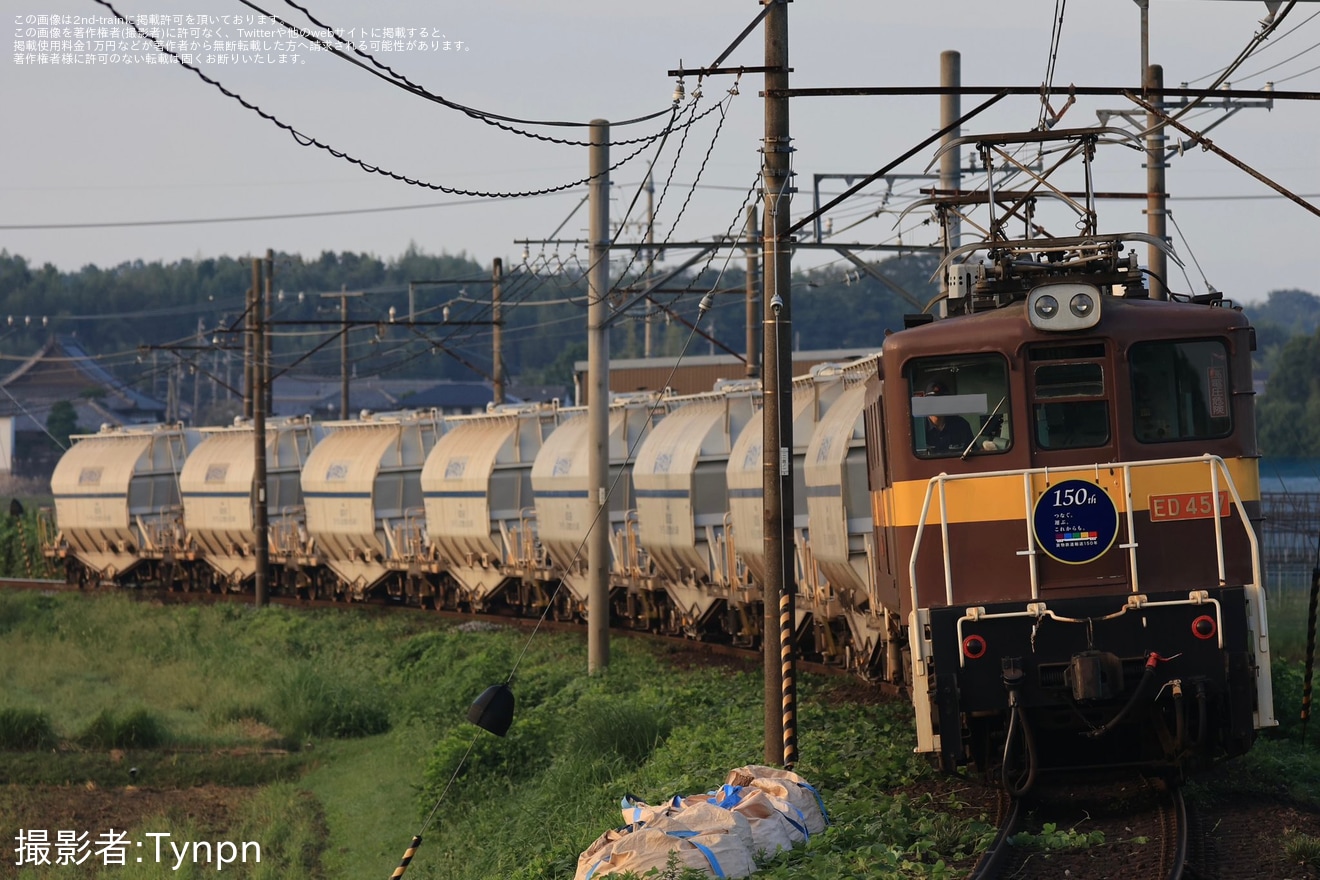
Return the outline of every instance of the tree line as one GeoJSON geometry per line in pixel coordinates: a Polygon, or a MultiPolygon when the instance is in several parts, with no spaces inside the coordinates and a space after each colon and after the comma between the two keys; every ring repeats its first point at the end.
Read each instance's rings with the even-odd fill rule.
{"type": "MultiPolygon", "coordinates": [[[[337,376],[341,366],[336,334],[343,290],[359,295],[349,297],[350,356],[356,376],[481,380],[492,375],[491,267],[466,255],[430,254],[414,245],[390,260],[369,254],[324,252],[315,258],[276,252],[274,263],[274,362],[298,375],[337,376]]],[[[29,356],[53,333],[73,336],[125,381],[150,394],[162,358],[139,358],[143,346],[189,367],[184,382],[204,381],[224,359],[241,359],[243,308],[252,276],[250,256],[179,260],[171,263],[132,261],[108,269],[90,265],[71,272],[30,264],[21,256],[0,250],[0,356],[29,356]]],[[[893,257],[874,265],[884,282],[846,265],[795,272],[791,315],[795,349],[879,349],[886,333],[903,328],[903,316],[935,297],[936,256],[920,252],[893,257]]],[[[1258,439],[1265,455],[1320,456],[1320,297],[1302,290],[1279,290],[1244,308],[1257,329],[1256,373],[1266,381],[1257,403],[1258,439]]],[[[528,385],[569,385],[574,361],[585,359],[586,261],[573,255],[539,254],[504,262],[502,363],[505,375],[528,385]]],[[[742,353],[745,343],[745,271],[740,267],[709,264],[664,285],[651,299],[615,314],[609,344],[613,358],[642,357],[649,331],[653,355],[742,353]],[[715,289],[715,307],[701,322],[702,335],[691,332],[701,295],[715,289]]],[[[638,261],[616,267],[616,306],[632,299],[624,290],[640,283],[646,267],[638,261]]]]}

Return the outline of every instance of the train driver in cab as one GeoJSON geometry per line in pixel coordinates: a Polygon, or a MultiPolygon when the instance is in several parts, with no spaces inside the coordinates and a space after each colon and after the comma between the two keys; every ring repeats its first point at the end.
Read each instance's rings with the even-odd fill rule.
{"type": "MultiPolygon", "coordinates": [[[[968,422],[961,416],[953,414],[932,414],[926,416],[925,433],[927,452],[934,455],[961,454],[972,444],[974,434],[968,422]]],[[[928,384],[924,396],[929,397],[948,395],[950,391],[947,385],[941,380],[934,380],[928,384]]]]}

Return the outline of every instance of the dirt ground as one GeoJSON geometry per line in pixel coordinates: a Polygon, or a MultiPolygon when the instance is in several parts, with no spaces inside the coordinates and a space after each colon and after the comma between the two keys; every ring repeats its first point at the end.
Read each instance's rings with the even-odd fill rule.
{"type": "MultiPolygon", "coordinates": [[[[94,850],[97,837],[104,833],[134,828],[153,816],[169,817],[158,831],[175,832],[186,827],[211,835],[210,839],[222,839],[237,808],[253,794],[253,789],[205,785],[184,789],[159,789],[131,786],[104,788],[87,783],[63,786],[0,785],[0,818],[3,822],[6,841],[0,861],[0,878],[17,876],[16,856],[17,836],[20,830],[45,830],[51,845],[51,860],[55,860],[54,847],[58,831],[86,832],[94,850]]],[[[100,862],[93,854],[83,865],[83,869],[100,862]]],[[[65,866],[57,870],[81,871],[77,868],[65,866]]],[[[155,841],[147,840],[143,846],[151,847],[155,841]]]]}

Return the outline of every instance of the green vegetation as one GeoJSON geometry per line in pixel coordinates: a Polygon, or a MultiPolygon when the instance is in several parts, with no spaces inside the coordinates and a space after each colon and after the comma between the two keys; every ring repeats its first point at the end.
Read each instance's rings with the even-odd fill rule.
{"type": "MultiPolygon", "coordinates": [[[[759,670],[712,668],[673,673],[663,652],[630,640],[615,640],[608,672],[588,678],[581,637],[540,635],[529,645],[519,631],[473,632],[423,615],[265,610],[229,604],[161,606],[124,595],[0,593],[0,679],[7,681],[2,714],[45,731],[0,753],[0,784],[23,782],[0,800],[0,825],[34,828],[50,798],[138,787],[191,800],[213,790],[224,808],[183,814],[180,801],[154,805],[114,826],[262,842],[261,872],[236,869],[237,877],[386,876],[434,807],[436,813],[408,876],[548,880],[572,877],[578,854],[605,830],[620,825],[619,800],[627,792],[649,802],[715,789],[730,769],[761,760],[762,688],[759,670]],[[494,737],[465,721],[466,707],[487,685],[505,680],[518,657],[516,720],[506,739],[494,737]]],[[[819,787],[835,824],[801,848],[769,859],[761,876],[834,878],[864,876],[947,877],[990,839],[990,816],[930,795],[906,792],[933,783],[932,771],[911,753],[912,733],[907,705],[850,701],[854,683],[806,678],[802,684],[801,773],[819,787]]],[[[167,866],[125,869],[128,877],[178,876],[167,866]]],[[[56,868],[46,874],[25,868],[19,877],[60,877],[56,868]]]]}
{"type": "Polygon", "coordinates": [[[137,708],[125,714],[117,713],[106,708],[96,715],[77,738],[78,744],[87,748],[152,749],[162,746],[170,740],[164,724],[145,708],[137,708]]]}
{"type": "Polygon", "coordinates": [[[48,578],[56,576],[41,552],[38,536],[38,523],[35,503],[27,503],[23,513],[18,516],[8,513],[0,513],[0,577],[21,578],[48,578]]]}
{"type": "Polygon", "coordinates": [[[1320,868],[1320,838],[1302,833],[1293,833],[1285,836],[1285,849],[1291,861],[1298,864],[1304,864],[1314,868],[1320,868]]]}
{"type": "MultiPolygon", "coordinates": [[[[225,869],[239,877],[324,878],[387,875],[434,809],[408,877],[563,880],[572,876],[579,854],[606,830],[621,824],[618,802],[627,793],[651,804],[716,788],[730,769],[761,760],[762,690],[759,669],[735,667],[672,670],[665,650],[631,640],[614,640],[609,670],[589,678],[580,636],[539,635],[529,644],[520,630],[476,631],[421,614],[263,609],[231,604],[163,606],[122,594],[89,595],[0,593],[0,785],[0,826],[58,828],[59,807],[98,796],[110,804],[94,834],[110,826],[206,839],[257,840],[262,845],[263,864],[225,869]],[[507,737],[499,739],[465,722],[466,707],[487,685],[505,680],[515,665],[516,719],[507,737]]],[[[993,835],[993,818],[962,802],[911,749],[914,736],[907,704],[863,699],[855,682],[806,677],[801,681],[800,773],[818,787],[834,824],[802,847],[766,859],[758,876],[771,878],[960,877],[993,835]]],[[[1281,729],[1263,736],[1251,753],[1199,788],[1199,798],[1285,790],[1301,803],[1320,804],[1320,756],[1298,748],[1301,665],[1289,649],[1274,664],[1281,729]]],[[[1107,844],[1083,826],[1048,829],[1018,842],[1051,851],[1107,844]]],[[[204,876],[204,868],[148,865],[106,870],[125,877],[204,876]]],[[[1273,632],[1285,644],[1305,620],[1281,615],[1273,632]]],[[[20,878],[60,878],[55,867],[17,872],[20,878]]]]}
{"type": "Polygon", "coordinates": [[[1100,831],[1081,832],[1074,828],[1061,829],[1054,823],[1044,823],[1040,833],[1020,832],[1012,836],[1010,840],[1013,846],[1022,848],[1041,850],[1083,849],[1104,844],[1106,835],[1100,831]]]}
{"type": "Polygon", "coordinates": [[[1312,457],[1320,455],[1320,333],[1291,336],[1282,346],[1274,362],[1274,368],[1269,377],[1265,394],[1258,406],[1258,435],[1261,448],[1265,454],[1276,456],[1312,457]]]}
{"type": "Polygon", "coordinates": [[[0,750],[30,750],[47,748],[56,744],[57,739],[47,714],[39,710],[15,708],[0,708],[0,750]]]}

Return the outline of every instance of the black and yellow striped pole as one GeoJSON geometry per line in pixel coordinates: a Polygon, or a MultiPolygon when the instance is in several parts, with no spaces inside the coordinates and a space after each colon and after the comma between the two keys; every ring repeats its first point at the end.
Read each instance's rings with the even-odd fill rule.
{"type": "Polygon", "coordinates": [[[793,593],[794,579],[787,578],[780,599],[780,640],[781,652],[783,759],[784,769],[792,770],[797,762],[796,705],[796,664],[794,638],[795,634],[795,598],[793,593]]]}
{"type": "Polygon", "coordinates": [[[413,837],[411,842],[404,854],[399,865],[391,875],[391,880],[397,880],[403,876],[407,869],[422,841],[422,837],[418,835],[413,837]]]}

